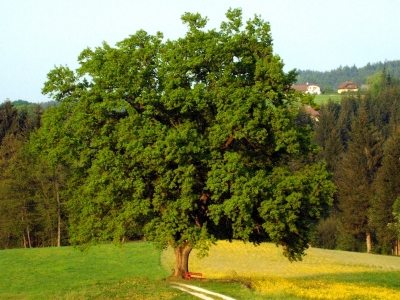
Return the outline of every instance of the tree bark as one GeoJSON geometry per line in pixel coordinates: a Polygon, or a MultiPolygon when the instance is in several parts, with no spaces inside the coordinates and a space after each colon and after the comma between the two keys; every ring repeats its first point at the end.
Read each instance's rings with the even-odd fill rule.
{"type": "Polygon", "coordinates": [[[397,255],[400,255],[400,239],[398,239],[397,242],[397,255]]]}
{"type": "Polygon", "coordinates": [[[400,238],[396,240],[396,246],[394,248],[394,255],[398,256],[399,254],[400,256],[400,238]]]}
{"type": "Polygon", "coordinates": [[[28,244],[29,248],[32,248],[32,246],[29,227],[27,224],[26,229],[28,241],[28,244]]]}
{"type": "Polygon", "coordinates": [[[57,207],[57,213],[58,217],[57,230],[57,247],[60,247],[61,245],[61,205],[59,187],[57,183],[56,184],[56,189],[57,207]]]}
{"type": "Polygon", "coordinates": [[[185,245],[180,247],[176,247],[174,250],[175,254],[175,260],[176,258],[175,264],[175,268],[172,274],[171,273],[171,277],[176,278],[184,278],[185,276],[185,272],[189,271],[188,270],[189,255],[192,249],[192,247],[188,244],[190,243],[185,243],[185,245]]]}
{"type": "Polygon", "coordinates": [[[371,253],[372,252],[372,248],[371,235],[370,231],[367,231],[366,236],[366,237],[367,253],[371,253]]]}
{"type": "Polygon", "coordinates": [[[27,243],[24,231],[22,235],[23,239],[23,244],[24,248],[27,248],[27,243]]]}

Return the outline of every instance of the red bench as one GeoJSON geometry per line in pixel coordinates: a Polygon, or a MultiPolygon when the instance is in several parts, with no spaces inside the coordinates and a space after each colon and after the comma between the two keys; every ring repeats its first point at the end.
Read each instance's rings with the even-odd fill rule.
{"type": "Polygon", "coordinates": [[[188,280],[192,280],[190,279],[194,278],[202,280],[206,278],[204,277],[203,277],[202,273],[194,272],[186,272],[185,275],[185,279],[188,280]]]}

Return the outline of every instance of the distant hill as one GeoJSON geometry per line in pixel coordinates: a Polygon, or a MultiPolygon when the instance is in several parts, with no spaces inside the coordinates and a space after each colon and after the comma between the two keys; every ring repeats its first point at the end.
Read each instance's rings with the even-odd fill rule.
{"type": "Polygon", "coordinates": [[[367,78],[377,72],[382,71],[385,65],[387,73],[396,78],[400,78],[400,60],[394,60],[396,61],[391,61],[372,63],[368,63],[365,67],[358,68],[354,65],[351,67],[347,66],[343,67],[341,66],[335,70],[320,72],[322,71],[304,70],[298,70],[297,83],[304,83],[308,82],[317,84],[321,86],[322,90],[324,90],[330,87],[336,92],[338,87],[343,81],[349,80],[360,86],[365,83],[367,78]]]}
{"type": "Polygon", "coordinates": [[[19,100],[12,101],[12,104],[15,106],[23,106],[29,105],[33,104],[29,102],[28,101],[19,99],[19,100]]]}
{"type": "Polygon", "coordinates": [[[50,101],[41,103],[33,103],[25,100],[17,99],[19,100],[11,101],[11,102],[14,106],[18,108],[25,107],[25,106],[29,108],[35,104],[39,104],[45,109],[49,107],[58,105],[60,104],[54,101],[50,101]]]}

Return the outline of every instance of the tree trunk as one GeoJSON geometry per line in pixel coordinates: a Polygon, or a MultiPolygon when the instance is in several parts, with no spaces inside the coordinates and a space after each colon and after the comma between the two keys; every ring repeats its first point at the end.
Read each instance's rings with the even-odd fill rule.
{"type": "Polygon", "coordinates": [[[372,252],[372,248],[371,235],[370,231],[367,231],[366,236],[367,252],[367,253],[371,253],[372,252]]]}
{"type": "MultiPolygon", "coordinates": [[[[30,225],[26,224],[26,229],[24,233],[23,231],[23,236],[24,248],[31,248],[31,244],[30,235],[29,226],[30,225]],[[25,234],[26,232],[27,236],[25,236],[25,234]]],[[[22,224],[25,223],[24,215],[24,211],[22,211],[22,215],[21,220],[22,218],[22,224]]]]}
{"type": "Polygon", "coordinates": [[[188,270],[189,255],[192,249],[192,247],[188,244],[190,243],[185,243],[185,245],[180,247],[176,247],[174,250],[175,254],[175,260],[176,258],[175,264],[175,268],[172,274],[171,273],[171,277],[178,278],[184,278],[185,276],[185,272],[189,271],[188,270]]]}
{"type": "Polygon", "coordinates": [[[396,246],[394,248],[394,255],[398,255],[396,256],[400,255],[400,239],[397,239],[396,242],[396,246]]]}
{"type": "Polygon", "coordinates": [[[397,242],[397,255],[400,255],[400,239],[398,239],[397,242]]]}
{"type": "Polygon", "coordinates": [[[23,244],[24,248],[27,248],[27,243],[24,231],[22,235],[23,239],[23,244]]]}
{"type": "Polygon", "coordinates": [[[29,248],[32,248],[32,246],[30,234],[29,226],[27,225],[26,229],[28,241],[28,244],[29,248]]]}
{"type": "Polygon", "coordinates": [[[60,194],[58,184],[56,184],[56,189],[57,207],[58,222],[57,227],[57,247],[60,247],[61,245],[61,207],[60,194]]]}

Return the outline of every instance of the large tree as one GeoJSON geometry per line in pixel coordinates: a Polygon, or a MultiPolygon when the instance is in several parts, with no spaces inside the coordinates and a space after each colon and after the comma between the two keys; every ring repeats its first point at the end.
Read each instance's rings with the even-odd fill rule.
{"type": "Polygon", "coordinates": [[[227,21],[222,23],[219,30],[203,30],[208,20],[199,15],[187,13],[181,18],[188,27],[185,37],[163,42],[161,33],[152,36],[141,30],[112,47],[105,43],[100,48],[84,50],[79,57],[81,67],[75,72],[65,67],[57,67],[49,73],[43,92],[62,103],[45,115],[42,133],[46,138],[47,154],[71,166],[73,172],[69,185],[73,192],[69,205],[71,242],[78,244],[87,244],[109,240],[120,241],[130,237],[143,235],[160,247],[173,246],[176,254],[176,264],[173,276],[183,276],[188,267],[189,254],[193,248],[205,250],[217,239],[239,239],[255,242],[272,241],[284,247],[284,253],[292,260],[300,259],[307,247],[309,225],[319,217],[325,206],[330,204],[334,188],[323,165],[299,163],[304,158],[309,158],[314,148],[310,143],[310,130],[295,125],[298,104],[304,97],[289,87],[295,82],[296,72],[284,73],[282,59],[273,53],[269,24],[256,16],[243,26],[240,9],[227,11],[227,21]]]}

